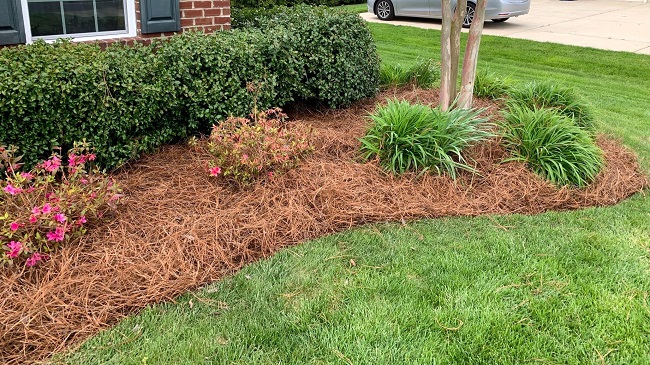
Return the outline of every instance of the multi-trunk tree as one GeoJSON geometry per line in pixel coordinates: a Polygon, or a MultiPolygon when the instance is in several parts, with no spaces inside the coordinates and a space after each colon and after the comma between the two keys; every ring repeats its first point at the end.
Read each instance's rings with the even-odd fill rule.
{"type": "Polygon", "coordinates": [[[460,52],[460,36],[467,9],[467,0],[458,0],[455,9],[452,14],[451,0],[442,0],[442,24],[441,47],[441,72],[440,105],[443,111],[449,109],[457,98],[456,108],[470,108],[472,104],[474,83],[481,37],[482,33],[487,0],[478,0],[470,29],[462,66],[460,92],[457,87],[460,52]]]}

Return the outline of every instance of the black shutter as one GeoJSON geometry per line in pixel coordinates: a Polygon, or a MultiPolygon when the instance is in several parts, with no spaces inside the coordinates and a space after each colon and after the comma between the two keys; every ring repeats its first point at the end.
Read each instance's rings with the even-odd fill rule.
{"type": "Polygon", "coordinates": [[[180,31],[180,17],[179,0],[140,0],[141,22],[141,30],[142,34],[153,33],[171,32],[180,31]]]}
{"type": "Polygon", "coordinates": [[[0,45],[7,45],[24,43],[26,41],[20,0],[0,0],[0,45]]]}

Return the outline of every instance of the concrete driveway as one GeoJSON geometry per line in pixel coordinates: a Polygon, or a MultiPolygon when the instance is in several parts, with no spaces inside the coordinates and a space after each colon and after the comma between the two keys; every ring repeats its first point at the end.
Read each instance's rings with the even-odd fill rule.
{"type": "MultiPolygon", "coordinates": [[[[504,23],[485,22],[484,34],[491,35],[597,48],[607,50],[624,51],[650,55],[650,4],[641,0],[627,1],[595,0],[562,1],[556,0],[532,0],[530,14],[510,19],[504,23]]],[[[410,18],[398,18],[385,23],[433,29],[440,29],[440,20],[410,18]]],[[[371,22],[381,22],[373,13],[361,13],[363,18],[371,22]]]]}

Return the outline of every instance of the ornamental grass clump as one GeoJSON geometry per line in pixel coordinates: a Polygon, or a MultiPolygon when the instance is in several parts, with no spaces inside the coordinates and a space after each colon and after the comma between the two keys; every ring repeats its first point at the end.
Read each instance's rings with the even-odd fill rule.
{"type": "Polygon", "coordinates": [[[485,98],[500,99],[507,95],[510,90],[512,81],[509,77],[501,77],[494,73],[487,70],[481,70],[476,76],[474,86],[474,95],[485,98]]]}
{"type": "Polygon", "coordinates": [[[435,87],[440,78],[439,66],[432,60],[420,60],[413,66],[409,68],[405,68],[400,65],[385,65],[380,68],[380,85],[384,88],[405,86],[411,83],[419,88],[428,89],[435,87]]]}
{"type": "Polygon", "coordinates": [[[571,185],[583,187],[594,181],[604,165],[603,153],[595,143],[590,133],[579,127],[569,118],[555,110],[531,108],[520,106],[511,106],[509,110],[504,114],[505,120],[502,124],[502,131],[503,141],[508,150],[512,153],[513,157],[508,159],[525,162],[536,173],[556,185],[571,185]]]}
{"type": "Polygon", "coordinates": [[[66,167],[59,155],[53,154],[51,158],[38,164],[29,171],[19,171],[22,165],[14,147],[0,146],[0,176],[6,177],[0,181],[0,239],[2,254],[0,258],[0,266],[8,265],[15,266],[23,265],[31,267],[48,258],[51,253],[60,246],[74,241],[86,233],[86,227],[94,220],[100,218],[117,203],[121,196],[117,185],[108,177],[92,166],[96,156],[86,143],[76,143],[69,151],[66,167]]]}
{"type": "Polygon", "coordinates": [[[595,128],[594,120],[587,106],[581,102],[573,90],[550,82],[540,82],[534,81],[509,90],[507,104],[509,108],[516,106],[523,106],[532,109],[541,109],[543,108],[555,110],[560,114],[572,119],[577,126],[588,131],[593,132],[595,128]]]}
{"type": "Polygon", "coordinates": [[[485,118],[479,117],[481,110],[463,109],[454,109],[446,111],[420,104],[410,104],[406,101],[389,100],[386,106],[379,106],[375,112],[369,116],[372,123],[366,135],[360,139],[362,156],[366,159],[377,158],[384,169],[393,173],[401,174],[408,171],[421,172],[430,170],[438,174],[446,173],[455,180],[458,170],[474,171],[463,155],[463,151],[472,145],[492,136],[485,118]]]}
{"type": "Polygon", "coordinates": [[[248,118],[232,117],[214,126],[208,141],[208,151],[214,156],[214,160],[210,161],[208,173],[212,176],[225,178],[241,186],[251,184],[259,178],[265,176],[272,178],[274,174],[284,172],[296,166],[302,157],[314,150],[310,143],[312,132],[311,128],[297,126],[286,122],[286,115],[278,108],[258,113],[254,113],[248,118]]]}

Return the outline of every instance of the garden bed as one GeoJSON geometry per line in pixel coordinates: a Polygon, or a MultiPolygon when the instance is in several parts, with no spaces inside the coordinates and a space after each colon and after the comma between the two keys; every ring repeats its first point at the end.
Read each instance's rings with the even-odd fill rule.
{"type": "MultiPolygon", "coordinates": [[[[599,135],[598,144],[604,152],[606,165],[594,183],[584,189],[553,186],[528,170],[524,164],[517,162],[501,163],[508,155],[495,139],[472,149],[471,156],[480,175],[462,172],[456,181],[444,176],[418,175],[393,176],[383,172],[376,162],[362,163],[358,157],[359,141],[368,126],[365,117],[377,102],[393,96],[437,105],[437,91],[405,89],[384,92],[378,98],[358,102],[346,110],[320,112],[298,107],[288,111],[290,117],[312,125],[316,133],[314,153],[292,171],[276,176],[242,190],[210,177],[206,171],[210,155],[187,145],[167,146],[114,174],[126,194],[125,203],[109,222],[97,227],[77,245],[66,246],[38,269],[20,273],[8,270],[2,271],[0,315],[3,319],[0,363],[23,363],[42,359],[80,341],[149,304],[169,300],[186,291],[218,279],[250,262],[269,255],[283,247],[366,223],[390,221],[401,222],[428,217],[492,214],[535,214],[550,210],[565,210],[614,204],[643,189],[649,183],[638,167],[635,155],[611,138],[599,135]]],[[[497,116],[499,106],[485,100],[477,100],[478,106],[487,108],[486,114],[497,116]]]]}

